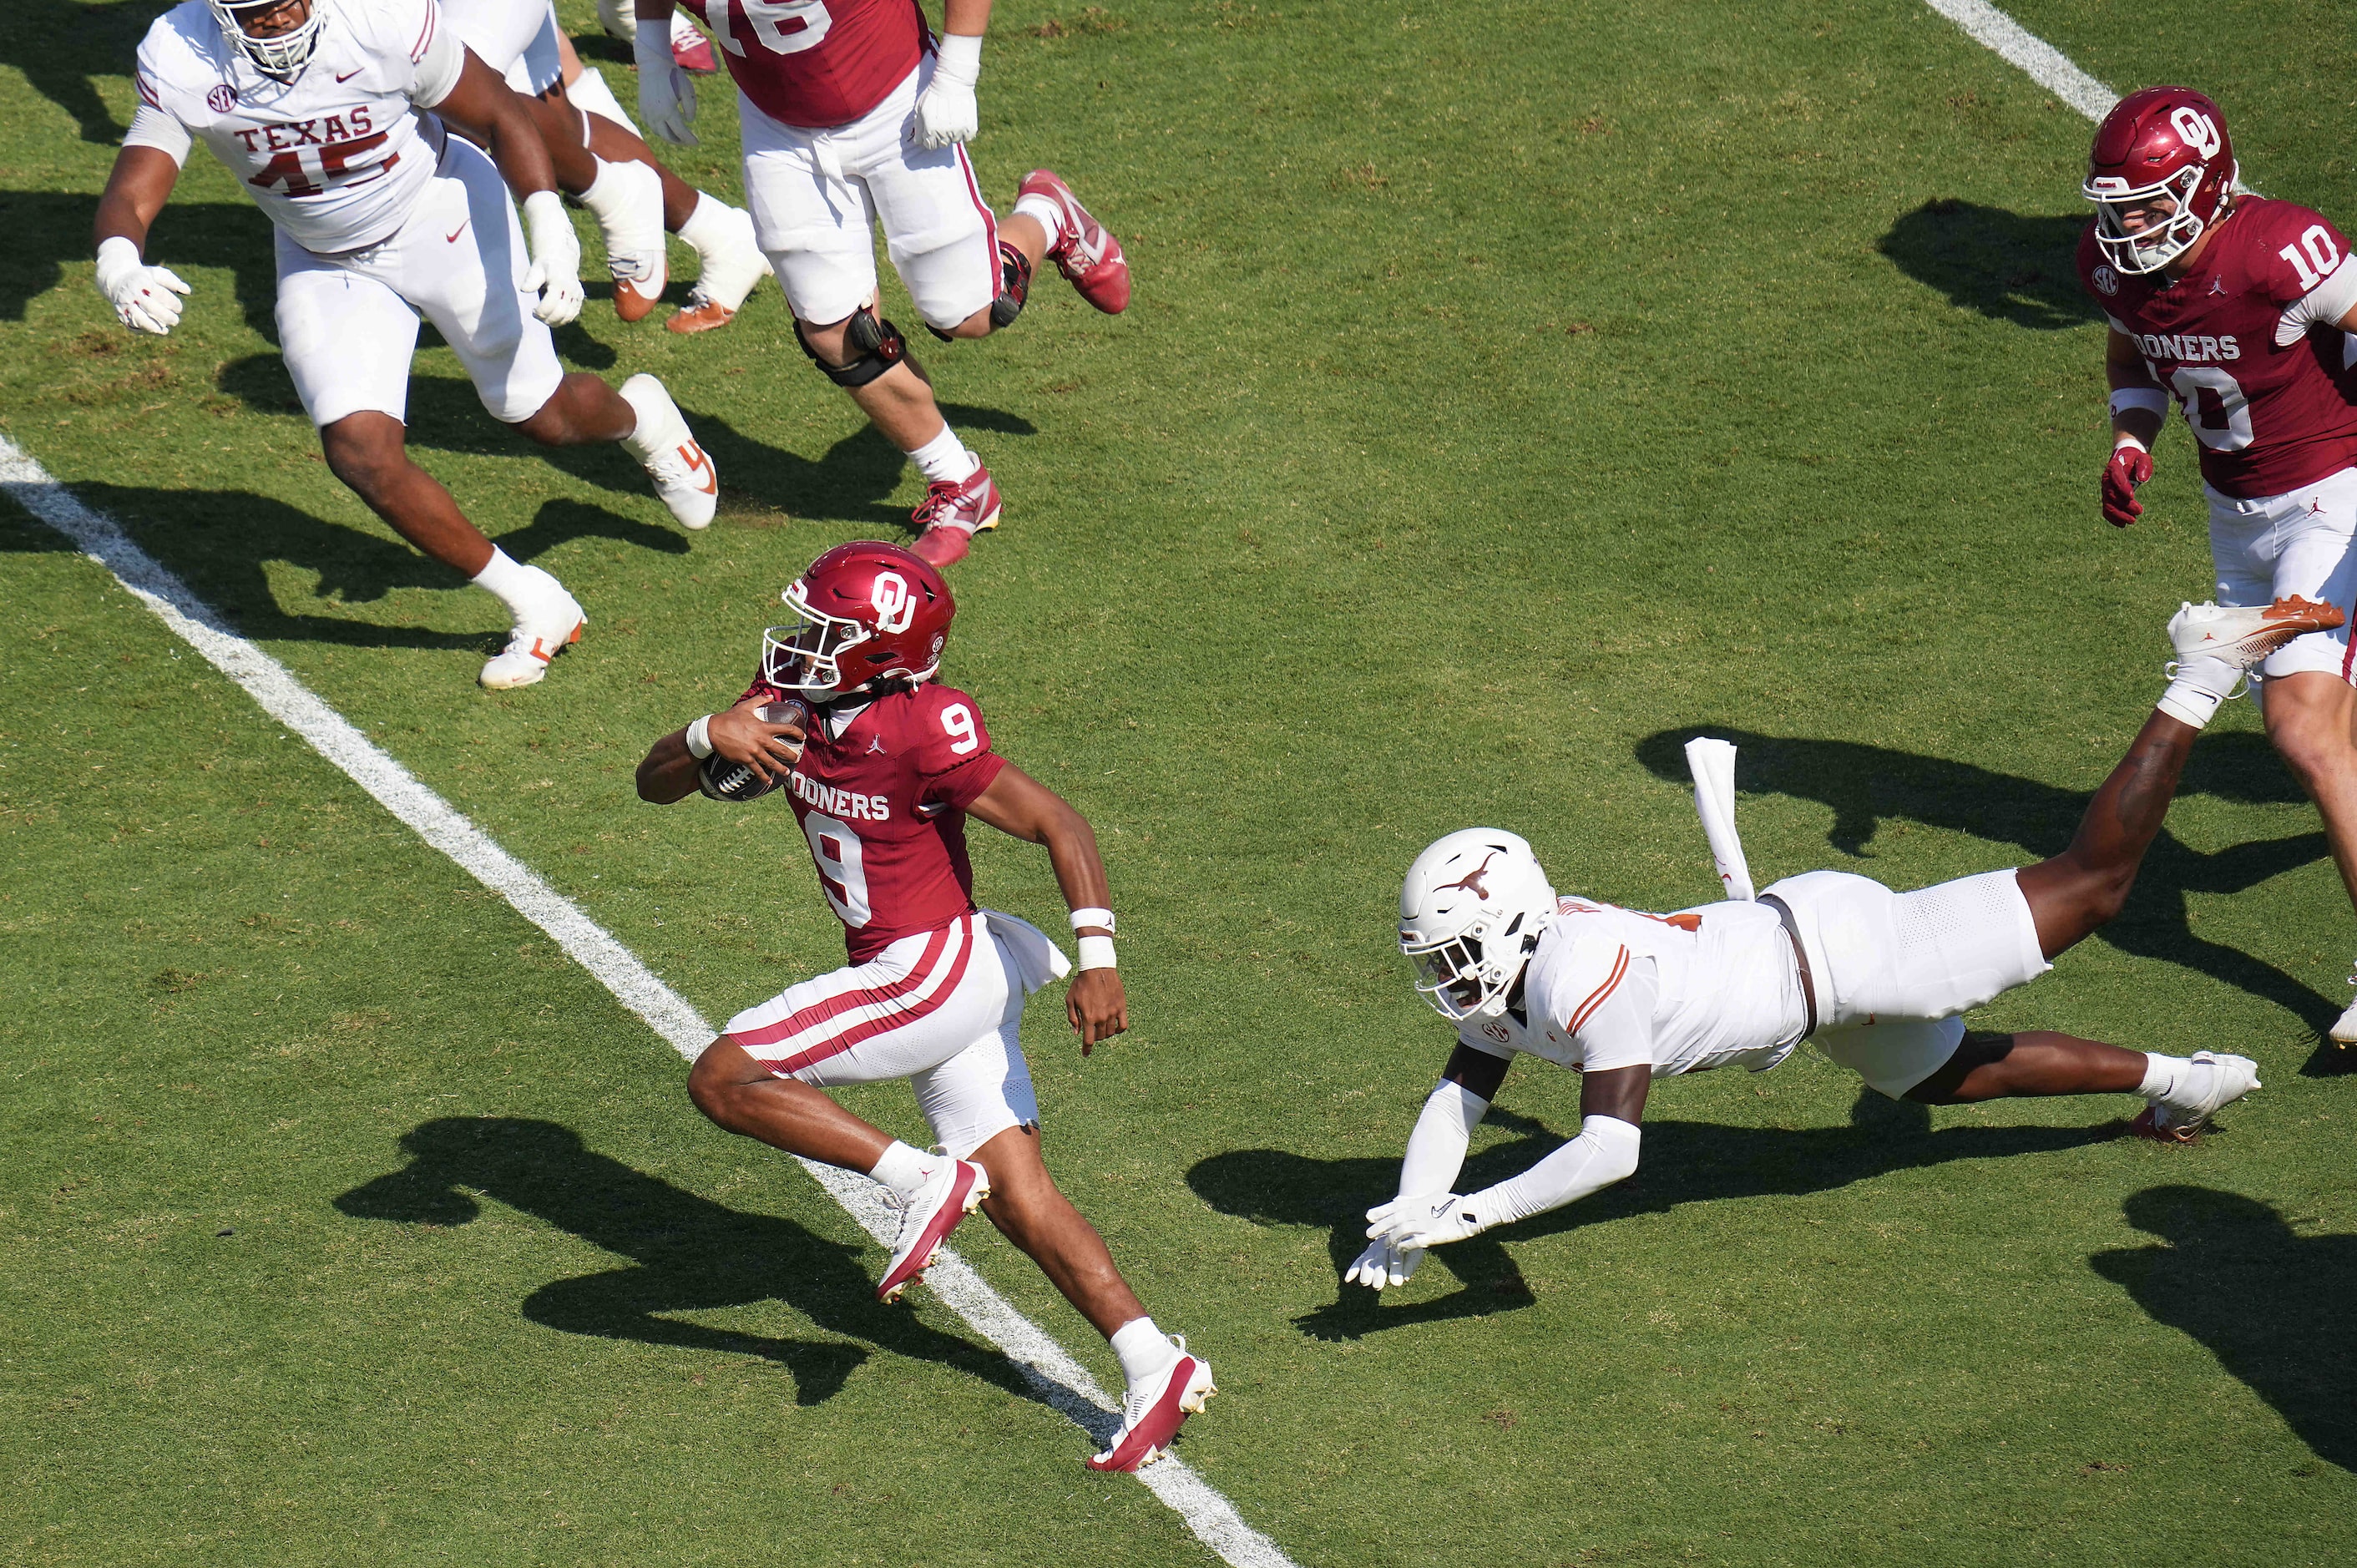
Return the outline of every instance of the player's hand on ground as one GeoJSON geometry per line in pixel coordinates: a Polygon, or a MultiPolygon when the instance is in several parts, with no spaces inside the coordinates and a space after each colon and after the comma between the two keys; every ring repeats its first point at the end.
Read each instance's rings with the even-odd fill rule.
{"type": "Polygon", "coordinates": [[[2154,466],[2150,452],[2132,441],[2124,439],[2116,446],[2104,473],[2101,490],[2103,516],[2115,527],[2130,526],[2141,514],[2143,509],[2136,497],[2136,489],[2153,477],[2154,466]]]}
{"type": "Polygon", "coordinates": [[[649,133],[675,145],[699,145],[693,126],[697,113],[696,91],[692,79],[672,53],[670,22],[640,18],[635,31],[633,50],[640,78],[639,108],[649,133]]]}
{"type": "Polygon", "coordinates": [[[763,703],[757,698],[748,698],[710,718],[705,734],[716,756],[750,768],[765,781],[783,779],[799,760],[807,734],[802,723],[772,723],[759,714],[763,703]]]}
{"type": "Polygon", "coordinates": [[[1109,968],[1083,969],[1074,975],[1068,994],[1068,1018],[1082,1040],[1083,1056],[1090,1054],[1094,1045],[1122,1033],[1128,1028],[1125,997],[1116,969],[1109,968]]]}
{"type": "Polygon", "coordinates": [[[1417,1251],[1463,1240],[1479,1233],[1487,1227],[1466,1210],[1466,1200],[1451,1193],[1401,1197],[1369,1210],[1367,1234],[1370,1239],[1385,1240],[1400,1251],[1417,1251]]]}
{"type": "Polygon", "coordinates": [[[524,281],[525,289],[540,295],[533,312],[539,320],[552,327],[568,324],[578,317],[586,297],[580,276],[582,247],[561,199],[554,191],[536,191],[526,198],[523,209],[531,265],[524,281]]]}
{"type": "Polygon", "coordinates": [[[136,247],[127,239],[114,238],[100,246],[95,281],[99,290],[113,307],[122,322],[135,331],[166,336],[179,320],[183,310],[178,297],[190,294],[190,287],[167,268],[145,264],[136,247]]]}
{"type": "Polygon", "coordinates": [[[1385,1237],[1374,1240],[1343,1274],[1344,1283],[1360,1283],[1378,1292],[1404,1284],[1419,1267],[1424,1256],[1423,1249],[1403,1251],[1385,1237]]]}

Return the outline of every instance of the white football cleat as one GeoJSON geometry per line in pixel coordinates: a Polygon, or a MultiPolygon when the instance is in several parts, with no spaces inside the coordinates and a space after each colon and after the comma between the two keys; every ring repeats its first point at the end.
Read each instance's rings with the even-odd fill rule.
{"type": "Polygon", "coordinates": [[[551,576],[548,580],[554,592],[545,605],[518,618],[505,650],[487,662],[479,675],[480,685],[490,690],[509,690],[539,683],[554,657],[579,639],[587,617],[576,601],[551,576]]]}
{"type": "Polygon", "coordinates": [[[630,379],[618,390],[640,415],[635,430],[622,442],[640,461],[654,484],[655,492],[682,526],[698,532],[709,526],[717,510],[716,467],[694,437],[684,419],[661,381],[652,375],[641,373],[630,379]]]}
{"type": "Polygon", "coordinates": [[[1169,1364],[1154,1376],[1130,1385],[1124,1403],[1123,1421],[1109,1449],[1084,1461],[1091,1470],[1129,1473],[1151,1464],[1167,1453],[1172,1440],[1188,1415],[1200,1413],[1216,1389],[1208,1362],[1186,1351],[1184,1337],[1173,1335],[1169,1340],[1178,1352],[1169,1364]]]}
{"type": "Polygon", "coordinates": [[[708,250],[697,246],[702,268],[683,307],[665,322],[666,328],[675,333],[691,334],[726,326],[770,268],[766,256],[759,247],[752,220],[748,211],[723,205],[719,225],[726,231],[725,239],[715,242],[708,250]]]}
{"type": "Polygon", "coordinates": [[[2206,658],[2222,659],[2244,670],[2248,670],[2299,635],[2338,628],[2346,618],[2336,606],[2310,602],[2293,595],[2264,607],[2249,607],[2185,603],[2169,623],[2168,631],[2179,661],[2206,658]]]}
{"type": "Polygon", "coordinates": [[[2137,1135],[2158,1141],[2190,1143],[2201,1134],[2217,1111],[2261,1087],[2254,1060],[2241,1056],[2203,1051],[2193,1054],[2190,1068],[2175,1095],[2153,1100],[2132,1125],[2137,1135]]]}
{"type": "Polygon", "coordinates": [[[877,1292],[880,1302],[892,1303],[934,1260],[939,1245],[963,1219],[991,1195],[988,1176],[981,1165],[963,1160],[948,1160],[909,1198],[895,1250],[877,1292]]]}
{"type": "MultiPolygon", "coordinates": [[[[2353,1000],[2328,1031],[2328,1037],[2340,1046],[2357,1045],[2357,1000],[2353,1000]]],[[[2352,974],[2348,983],[2357,986],[2357,972],[2352,974]]]]}

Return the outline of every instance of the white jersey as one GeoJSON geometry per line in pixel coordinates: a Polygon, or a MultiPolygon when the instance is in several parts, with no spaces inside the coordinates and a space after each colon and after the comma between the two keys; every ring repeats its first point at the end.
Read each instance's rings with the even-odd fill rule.
{"type": "Polygon", "coordinates": [[[554,16],[549,0],[438,0],[446,21],[468,48],[519,91],[530,92],[534,90],[526,84],[534,71],[518,72],[528,49],[545,37],[550,67],[555,67],[554,16]]]}
{"type": "Polygon", "coordinates": [[[222,31],[204,0],[185,0],[153,24],[138,50],[136,85],[142,101],[124,145],[154,146],[184,162],[193,138],[201,140],[241,179],[278,229],[303,249],[327,256],[364,250],[398,232],[434,174],[444,134],[439,123],[417,113],[443,100],[457,85],[466,50],[433,0],[313,0],[326,18],[314,54],[291,83],[264,75],[222,31]]]}
{"type": "Polygon", "coordinates": [[[1658,1079],[1738,1063],[1758,1069],[1774,1066],[1799,1039],[1808,1022],[1791,940],[1774,909],[1753,902],[1728,901],[1663,917],[1574,897],[1563,897],[1525,969],[1521,1012],[1464,1021],[1458,1039],[1471,1047],[1505,1058],[1525,1052],[1576,1069],[1598,1071],[1645,1064],[1658,1079]]]}

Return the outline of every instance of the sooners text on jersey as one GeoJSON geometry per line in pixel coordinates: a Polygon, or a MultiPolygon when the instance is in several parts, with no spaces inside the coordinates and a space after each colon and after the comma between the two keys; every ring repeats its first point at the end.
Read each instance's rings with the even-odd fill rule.
{"type": "Polygon", "coordinates": [[[865,962],[899,938],[935,929],[974,908],[963,814],[1003,770],[974,699],[962,692],[929,683],[877,698],[841,727],[814,724],[787,787],[826,897],[845,926],[851,962],[865,962]]]}
{"type": "Polygon", "coordinates": [[[2280,495],[2357,463],[2357,384],[2342,332],[2316,327],[2279,342],[2285,310],[2332,275],[2347,257],[2348,242],[2320,214],[2292,203],[2244,196],[2212,231],[2206,248],[2183,276],[2123,274],[2104,262],[2091,221],[2079,245],[2078,264],[2082,284],[2118,329],[2134,338],[2154,377],[2178,399],[2198,443],[2202,477],[2216,491],[2239,499],[2280,495]]]}
{"type": "Polygon", "coordinates": [[[318,254],[339,254],[382,242],[398,231],[436,167],[442,132],[422,122],[408,97],[430,52],[450,48],[435,0],[344,0],[328,9],[317,48],[291,83],[264,75],[226,38],[203,0],[186,0],[153,23],[138,51],[136,86],[146,111],[171,116],[242,180],[271,220],[296,243],[318,254]]]}
{"type": "Polygon", "coordinates": [[[813,130],[847,124],[866,114],[917,67],[930,36],[917,0],[682,0],[710,25],[738,89],[773,121],[813,130]]]}

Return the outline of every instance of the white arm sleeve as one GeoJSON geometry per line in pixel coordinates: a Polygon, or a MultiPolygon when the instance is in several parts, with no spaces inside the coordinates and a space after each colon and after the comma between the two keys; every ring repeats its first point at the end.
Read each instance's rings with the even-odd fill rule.
{"type": "Polygon", "coordinates": [[[193,145],[190,134],[178,118],[164,109],[143,102],[135,111],[124,142],[124,146],[148,146],[166,152],[178,164],[184,165],[193,145]]]}
{"type": "Polygon", "coordinates": [[[1490,1103],[1452,1080],[1442,1080],[1427,1099],[1409,1141],[1402,1166],[1399,1196],[1409,1197],[1440,1194],[1451,1191],[1469,1147],[1471,1134],[1490,1103]]]}
{"type": "Polygon", "coordinates": [[[1637,1169],[1641,1135],[1638,1126],[1613,1117],[1592,1115],[1584,1117],[1580,1134],[1522,1175],[1464,1198],[1459,1208],[1478,1217],[1482,1228],[1511,1223],[1562,1206],[1626,1178],[1637,1169]]]}
{"type": "Polygon", "coordinates": [[[2357,268],[2344,261],[2330,276],[2284,310],[2274,335],[2277,347],[2288,347],[2298,340],[2311,327],[2322,326],[2339,328],[2343,318],[2357,306],[2357,268]]]}
{"type": "Polygon", "coordinates": [[[456,29],[440,18],[437,12],[429,38],[415,62],[414,81],[409,95],[413,104],[428,110],[445,100],[458,86],[468,52],[456,29]]]}

